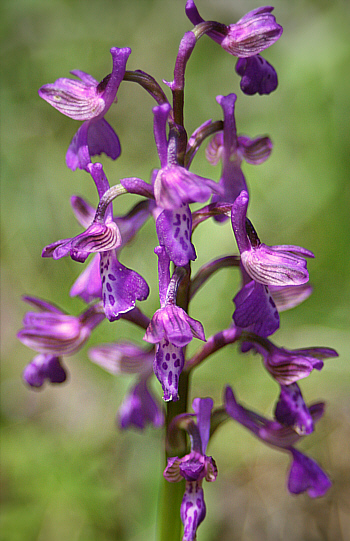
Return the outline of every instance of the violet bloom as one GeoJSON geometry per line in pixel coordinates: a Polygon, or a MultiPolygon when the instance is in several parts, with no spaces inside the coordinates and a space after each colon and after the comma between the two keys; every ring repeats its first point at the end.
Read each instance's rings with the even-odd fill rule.
{"type": "Polygon", "coordinates": [[[231,217],[232,225],[239,251],[241,255],[241,261],[246,271],[254,281],[265,285],[280,286],[300,285],[306,283],[309,278],[305,257],[315,257],[312,252],[301,247],[292,245],[268,246],[261,243],[251,223],[246,217],[249,198],[247,191],[242,191],[232,206],[231,217]]]}
{"type": "Polygon", "coordinates": [[[283,29],[280,25],[276,23],[275,17],[271,13],[274,8],[269,6],[258,8],[248,13],[235,24],[229,25],[227,34],[221,43],[221,45],[226,51],[235,56],[242,58],[250,57],[259,53],[275,43],[282,35],[283,29]]]}
{"type": "Polygon", "coordinates": [[[50,354],[39,354],[32,359],[32,360],[25,368],[22,375],[25,382],[33,388],[41,388],[46,380],[52,384],[59,384],[64,382],[67,378],[67,373],[65,368],[62,364],[61,358],[50,354]]]}
{"type": "MultiPolygon", "coordinates": [[[[70,292],[72,296],[79,295],[87,302],[95,298],[102,298],[106,316],[111,321],[118,319],[121,315],[135,308],[136,300],[141,301],[148,297],[149,289],[145,280],[136,272],[126,267],[118,261],[119,254],[123,247],[131,241],[148,218],[151,213],[154,202],[147,200],[139,203],[125,216],[112,217],[112,208],[107,209],[105,217],[105,224],[115,223],[120,236],[120,242],[117,248],[104,251],[97,255],[75,282],[70,292]]],[[[79,222],[84,226],[90,223],[95,214],[94,209],[87,204],[82,198],[74,197],[72,201],[73,210],[79,222]]],[[[109,188],[109,183],[103,171],[101,164],[90,164],[88,168],[95,182],[100,198],[109,188]]]]}
{"type": "Polygon", "coordinates": [[[181,308],[175,304],[177,291],[182,275],[180,275],[181,267],[177,267],[171,280],[169,269],[170,260],[164,247],[159,246],[154,250],[158,257],[159,285],[161,308],[154,313],[143,340],[153,344],[157,344],[154,365],[154,372],[162,385],[164,393],[163,400],[178,400],[178,387],[179,377],[184,365],[183,347],[187,345],[194,337],[205,341],[203,326],[199,321],[193,319],[181,308]]]}
{"type": "MultiPolygon", "coordinates": [[[[291,493],[298,494],[307,491],[310,497],[319,497],[324,495],[330,487],[331,483],[328,477],[318,465],[315,461],[298,451],[293,447],[302,437],[289,426],[285,426],[277,421],[269,420],[248,409],[238,404],[231,388],[227,387],[225,393],[225,405],[227,413],[235,420],[247,428],[260,439],[266,443],[281,450],[289,452],[292,458],[292,464],[289,474],[288,485],[288,489],[291,493]]],[[[309,409],[313,422],[317,421],[322,417],[324,410],[324,403],[310,405],[309,409]]]]}
{"type": "Polygon", "coordinates": [[[191,420],[192,415],[188,414],[178,416],[179,424],[183,418],[185,424],[185,428],[189,434],[191,442],[191,452],[187,455],[181,458],[175,457],[169,458],[167,466],[164,471],[164,476],[167,481],[172,482],[179,482],[184,478],[186,482],[186,486],[184,496],[181,505],[181,517],[184,527],[184,532],[183,541],[192,541],[196,539],[197,528],[204,519],[206,514],[206,508],[204,500],[204,495],[202,487],[203,479],[209,482],[215,481],[217,476],[217,470],[215,462],[212,457],[205,456],[206,448],[209,440],[211,411],[213,406],[213,401],[209,398],[196,398],[193,402],[192,406],[197,418],[197,423],[191,420]]]}
{"type": "Polygon", "coordinates": [[[52,383],[60,383],[66,380],[65,370],[60,362],[60,356],[73,354],[81,348],[89,338],[92,331],[105,317],[98,306],[93,306],[77,317],[69,315],[63,312],[54,305],[33,297],[24,297],[24,300],[40,310],[40,312],[28,312],[23,319],[24,327],[18,332],[17,337],[23,344],[39,353],[25,369],[23,375],[28,384],[35,387],[40,387],[47,378],[52,383]]]}
{"type": "Polygon", "coordinates": [[[142,430],[149,424],[158,427],[162,425],[164,421],[164,416],[162,408],[151,392],[148,385],[148,381],[153,372],[153,368],[154,350],[146,350],[130,342],[119,342],[117,343],[103,344],[90,349],[89,356],[91,360],[113,375],[132,374],[137,375],[137,381],[128,392],[119,409],[117,418],[120,428],[125,429],[133,427],[142,430]]]}
{"type": "Polygon", "coordinates": [[[90,75],[80,70],[74,70],[70,72],[81,80],[61,78],[54,83],[45,85],[39,89],[39,95],[59,111],[72,119],[85,121],[74,136],[67,152],[66,159],[67,166],[73,170],[77,168],[86,169],[91,160],[91,156],[98,155],[103,152],[113,159],[117,159],[120,154],[120,145],[118,137],[112,128],[104,118],[111,105],[116,99],[116,94],[124,75],[128,58],[131,52],[130,48],[119,48],[113,47],[110,51],[112,56],[113,64],[112,73],[106,76],[100,83],[90,75]]]}
{"type": "Polygon", "coordinates": [[[311,373],[313,369],[321,370],[324,364],[322,359],[337,357],[338,355],[335,349],[319,347],[289,350],[275,346],[270,340],[259,337],[255,338],[252,334],[248,340],[255,345],[254,347],[263,357],[264,364],[267,370],[280,385],[288,386],[306,377],[311,373]]]}
{"type": "MultiPolygon", "coordinates": [[[[206,154],[208,161],[214,165],[221,159],[222,163],[222,172],[219,184],[223,189],[223,195],[213,195],[212,202],[233,203],[243,190],[248,191],[245,179],[241,167],[244,158],[248,163],[257,165],[262,163],[270,156],[272,149],[272,141],[267,137],[259,137],[253,140],[245,136],[237,136],[234,112],[235,104],[237,97],[234,93],[227,96],[217,96],[216,100],[223,109],[224,123],[224,130],[215,134],[215,135],[207,147],[206,154]]],[[[221,215],[215,217],[215,220],[221,222],[226,220],[227,216],[221,215]]]]}
{"type": "MultiPolygon", "coordinates": [[[[236,65],[236,73],[242,77],[240,86],[242,91],[248,95],[252,95],[256,93],[263,94],[269,94],[277,88],[278,83],[277,74],[273,67],[262,57],[254,51],[254,47],[259,52],[271,45],[281,36],[283,30],[281,26],[276,24],[274,17],[270,14],[273,8],[269,7],[265,7],[252,11],[235,24],[228,26],[228,33],[226,37],[217,31],[208,31],[207,35],[222,46],[232,54],[238,57],[236,65]]],[[[186,7],[186,13],[191,22],[195,25],[204,22],[197,9],[193,0],[187,0],[186,7]]]]}

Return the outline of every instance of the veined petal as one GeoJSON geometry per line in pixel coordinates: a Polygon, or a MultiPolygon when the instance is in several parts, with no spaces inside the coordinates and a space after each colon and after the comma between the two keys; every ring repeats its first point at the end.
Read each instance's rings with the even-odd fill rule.
{"type": "Polygon", "coordinates": [[[242,288],[233,299],[236,305],[236,309],[233,315],[233,319],[237,327],[246,328],[250,328],[251,331],[260,336],[267,337],[274,333],[279,327],[280,321],[278,311],[267,286],[262,285],[255,281],[251,281],[242,288]]]}
{"type": "Polygon", "coordinates": [[[96,88],[83,82],[76,80],[64,78],[60,78],[52,84],[47,84],[41,87],[39,91],[40,98],[41,97],[60,112],[69,117],[78,120],[89,120],[100,115],[105,110],[105,101],[100,95],[96,93],[96,88]]]}
{"type": "Polygon", "coordinates": [[[266,136],[262,137],[258,137],[254,139],[244,136],[238,136],[238,142],[239,150],[242,154],[246,162],[251,164],[256,165],[260,164],[267,160],[271,153],[272,149],[272,143],[269,137],[266,136]]]}
{"type": "Polygon", "coordinates": [[[281,26],[277,24],[275,18],[271,13],[273,7],[266,6],[253,10],[240,19],[236,24],[231,24],[228,28],[228,33],[221,43],[221,46],[232,55],[240,57],[249,57],[259,53],[276,42],[282,34],[283,30],[281,26]]]}
{"type": "Polygon", "coordinates": [[[241,255],[241,260],[248,274],[255,280],[260,283],[267,285],[282,285],[286,286],[303,284],[307,282],[310,277],[306,268],[307,264],[304,258],[294,254],[294,253],[273,247],[269,247],[264,244],[260,244],[257,248],[245,251],[241,255]]]}

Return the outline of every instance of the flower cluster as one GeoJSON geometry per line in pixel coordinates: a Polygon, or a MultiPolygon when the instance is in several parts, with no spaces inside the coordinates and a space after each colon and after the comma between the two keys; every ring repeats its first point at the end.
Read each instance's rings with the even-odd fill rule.
{"type": "Polygon", "coordinates": [[[188,137],[184,121],[185,66],[200,38],[206,35],[237,59],[236,72],[241,78],[240,87],[245,94],[270,94],[277,86],[277,74],[261,53],[280,38],[282,31],[269,6],[257,8],[228,26],[216,21],[206,21],[201,17],[193,0],[186,0],[186,16],[195,27],[182,38],[175,64],[173,81],[166,82],[171,99],[152,76],[140,70],[126,71],[126,65],[131,52],[129,48],[111,48],[113,70],[100,82],[80,69],[71,72],[77,79],[61,78],[39,89],[39,95],[61,113],[83,122],[68,147],[66,162],[70,170],[83,169],[96,186],[99,202],[96,209],[81,197],[72,196],[72,210],[84,230],[75,237],[55,241],[44,248],[41,256],[57,259],[67,256],[80,263],[91,260],[71,287],[70,296],[78,296],[86,305],[79,317],[67,314],[49,302],[31,297],[23,299],[38,310],[26,314],[17,338],[38,353],[23,372],[24,381],[33,388],[42,387],[44,383],[61,384],[67,379],[62,359],[75,353],[82,348],[95,328],[105,319],[113,322],[123,318],[142,330],[145,344],[121,341],[93,346],[88,353],[90,360],[114,375],[129,374],[136,378],[118,410],[118,423],[121,429],[166,426],[167,460],[164,476],[170,483],[186,480],[180,514],[184,527],[183,541],[196,540],[196,531],[206,514],[202,483],[216,480],[217,470],[214,460],[205,454],[211,435],[229,417],[244,426],[262,441],[290,455],[292,460],[287,489],[295,494],[307,491],[311,497],[323,496],[330,486],[330,479],[315,462],[294,447],[299,439],[311,434],[324,412],[324,403],[305,405],[298,381],[323,368],[323,359],[338,356],[335,350],[322,347],[289,350],[274,345],[269,338],[280,327],[280,313],[301,303],[311,294],[306,258],[315,257],[310,250],[294,245],[269,246],[261,242],[248,214],[249,190],[242,168],[243,161],[257,166],[268,159],[273,149],[269,136],[250,137],[236,134],[235,108],[240,99],[234,93],[215,97],[223,115],[216,121],[206,120],[188,137]],[[225,389],[223,403],[215,408],[212,398],[196,398],[193,402],[194,413],[187,412],[190,373],[216,351],[235,342],[239,343],[242,354],[250,351],[261,355],[266,372],[275,379],[280,388],[273,419],[269,420],[237,403],[231,385],[225,389]],[[92,157],[104,153],[115,161],[121,153],[119,138],[104,116],[116,100],[118,88],[124,82],[138,83],[156,102],[152,110],[154,139],[159,161],[148,182],[136,177],[121,178],[119,184],[111,187],[100,162],[92,162],[92,157]],[[235,310],[228,317],[227,328],[220,329],[206,340],[203,324],[189,315],[189,302],[212,275],[224,267],[230,267],[241,276],[241,286],[234,296],[235,310]],[[149,286],[139,272],[120,263],[121,251],[140,231],[146,220],[153,220],[158,238],[158,246],[145,246],[158,257],[159,307],[154,314],[146,315],[139,306],[149,295],[149,286]],[[192,236],[194,229],[211,217],[214,226],[230,219],[237,248],[235,253],[203,264],[195,276],[191,278],[191,263],[197,256],[192,236]],[[189,169],[198,150],[207,139],[206,157],[212,165],[221,163],[220,181],[200,176],[189,169]],[[130,211],[120,216],[113,215],[113,199],[135,193],[139,200],[130,211]],[[161,384],[166,411],[150,386],[153,373],[161,384]],[[197,351],[190,358],[185,348],[194,339],[199,342],[197,351]],[[192,203],[206,203],[205,207],[193,209],[192,203]],[[190,448],[183,430],[190,437],[190,448]]]}

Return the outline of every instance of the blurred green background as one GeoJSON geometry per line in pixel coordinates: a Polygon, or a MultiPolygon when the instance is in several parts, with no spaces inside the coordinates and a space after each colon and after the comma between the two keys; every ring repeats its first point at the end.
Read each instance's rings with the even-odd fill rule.
{"type": "MultiPolygon", "coordinates": [[[[184,13],[185,0],[5,0],[1,1],[2,65],[2,275],[2,418],[1,428],[2,496],[1,539],[5,541],[141,541],[154,539],[158,489],[163,463],[161,430],[119,432],[115,426],[115,413],[132,379],[112,377],[87,360],[87,347],[66,361],[71,375],[68,384],[33,393],[21,381],[21,371],[34,354],[15,340],[26,308],[20,297],[25,293],[47,299],[76,315],[84,308],[81,301],[69,298],[69,288],[83,267],[67,259],[55,261],[40,258],[42,247],[58,239],[72,236],[81,231],[71,212],[69,198],[77,193],[96,203],[95,187],[85,172],[70,172],[65,165],[65,151],[79,124],[60,114],[38,97],[37,88],[69,74],[70,69],[82,69],[100,80],[111,70],[110,47],[132,47],[127,69],[143,69],[159,80],[171,80],[177,46],[184,32],[192,28],[184,13]]],[[[243,97],[234,70],[235,60],[208,39],[202,37],[187,67],[185,119],[189,134],[206,119],[222,118],[215,95],[237,92],[236,116],[238,132],[253,136],[269,133],[275,149],[265,165],[244,167],[251,192],[250,216],[265,244],[298,244],[314,251],[316,258],[308,263],[314,292],[310,300],[281,316],[281,328],[274,337],[275,342],[286,347],[329,346],[337,349],[341,357],[326,361],[324,369],[299,383],[308,403],[323,398],[329,406],[315,433],[298,446],[321,463],[335,483],[325,498],[314,501],[303,495],[293,498],[285,488],[288,457],[262,445],[233,422],[221,427],[207,450],[217,460],[219,475],[216,483],[206,485],[207,518],[199,530],[198,540],[287,541],[345,540],[350,530],[349,471],[350,310],[349,227],[350,87],[349,2],[321,0],[275,0],[275,15],[284,28],[283,38],[263,55],[278,69],[279,87],[271,96],[243,97]]],[[[148,181],[151,169],[159,164],[152,135],[152,99],[136,85],[123,83],[118,93],[118,103],[106,116],[119,134],[124,152],[117,162],[101,159],[112,185],[125,176],[139,176],[148,181]]],[[[217,354],[194,373],[192,396],[212,396],[219,406],[224,385],[230,382],[242,402],[266,415],[271,415],[279,389],[264,370],[259,357],[239,355],[235,346],[217,354]]],[[[229,325],[238,284],[235,270],[222,270],[199,292],[190,314],[203,322],[207,336],[229,325]]],[[[154,226],[148,222],[132,245],[123,251],[122,262],[142,273],[152,289],[143,309],[150,315],[158,308],[154,226]]],[[[194,270],[210,259],[236,250],[230,225],[219,226],[210,220],[200,226],[193,237],[198,256],[194,270]]],[[[197,0],[201,16],[230,24],[264,2],[247,0],[197,0]]],[[[130,337],[141,343],[143,334],[124,322],[105,322],[97,329],[88,345],[130,337]]],[[[206,163],[202,149],[192,165],[195,172],[218,179],[221,170],[206,163]]],[[[137,199],[130,195],[114,206],[116,212],[125,212],[137,199]]],[[[154,382],[154,391],[160,395],[158,382],[154,382]]]]}

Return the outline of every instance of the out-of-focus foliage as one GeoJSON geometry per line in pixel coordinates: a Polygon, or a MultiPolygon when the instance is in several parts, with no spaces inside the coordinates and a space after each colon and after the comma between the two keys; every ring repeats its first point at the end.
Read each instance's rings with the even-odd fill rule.
{"type": "MultiPolygon", "coordinates": [[[[20,373],[33,354],[15,340],[25,309],[20,297],[23,293],[43,297],[76,314],[84,307],[78,299],[69,299],[69,289],[82,267],[69,260],[41,260],[42,246],[80,231],[68,204],[71,194],[82,194],[96,204],[96,192],[86,173],[67,170],[64,158],[70,139],[80,124],[61,115],[38,97],[37,88],[69,74],[70,69],[81,69],[101,80],[111,69],[110,47],[130,46],[133,50],[127,68],[145,70],[159,80],[170,80],[179,40],[191,27],[184,14],[185,0],[19,0],[2,2],[1,30],[2,34],[2,214],[2,466],[3,470],[2,539],[9,541],[75,541],[140,541],[153,538],[162,458],[160,432],[120,433],[114,428],[114,415],[130,382],[107,375],[87,360],[86,348],[67,362],[71,374],[69,384],[36,392],[24,388],[20,373]]],[[[327,346],[337,348],[341,358],[327,361],[322,373],[313,374],[300,384],[307,402],[325,398],[328,408],[315,433],[302,445],[330,474],[335,484],[324,500],[312,501],[305,496],[291,497],[284,486],[288,458],[264,447],[232,422],[219,429],[208,449],[219,465],[219,476],[215,486],[206,487],[207,519],[199,531],[199,539],[288,541],[345,538],[350,528],[350,505],[346,498],[349,476],[349,444],[350,270],[349,266],[350,150],[350,50],[349,41],[350,5],[347,1],[277,0],[274,13],[285,31],[280,41],[264,54],[278,71],[279,89],[269,96],[243,97],[234,70],[235,60],[204,36],[199,43],[188,65],[185,116],[189,133],[208,118],[220,119],[221,111],[214,96],[235,91],[238,95],[236,108],[238,132],[250,135],[269,134],[275,144],[271,158],[261,167],[245,166],[251,193],[250,217],[266,244],[297,244],[313,250],[317,258],[308,264],[315,293],[302,306],[283,314],[275,342],[286,347],[327,346]]],[[[122,143],[122,157],[115,163],[102,158],[110,184],[125,176],[139,176],[148,181],[151,169],[159,165],[152,136],[152,100],[139,87],[124,82],[118,93],[118,104],[108,112],[108,121],[116,128],[122,143]]],[[[212,358],[196,371],[193,380],[193,396],[211,395],[219,405],[224,384],[232,384],[240,400],[252,408],[271,414],[278,391],[255,356],[240,356],[233,346],[212,358]]],[[[194,302],[191,314],[204,323],[207,336],[229,324],[233,309],[232,299],[238,286],[235,271],[224,269],[204,287],[194,302]]],[[[158,307],[154,227],[150,222],[123,255],[123,262],[141,272],[151,286],[151,297],[143,306],[149,315],[158,307]]],[[[193,236],[198,255],[194,270],[208,260],[236,250],[229,224],[221,226],[209,221],[201,225],[193,236]]],[[[263,1],[197,0],[202,16],[231,24],[263,1]]],[[[135,336],[135,330],[125,322],[103,323],[89,344],[135,336]]],[[[201,150],[193,163],[193,171],[219,179],[220,170],[207,164],[201,150]]],[[[136,200],[132,195],[115,204],[115,212],[124,212],[136,200]]]]}

